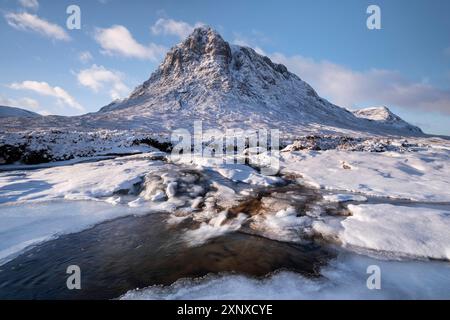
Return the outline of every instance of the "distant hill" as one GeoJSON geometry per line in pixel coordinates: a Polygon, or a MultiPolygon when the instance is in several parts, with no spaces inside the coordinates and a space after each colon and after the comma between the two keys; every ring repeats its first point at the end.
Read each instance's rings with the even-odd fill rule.
{"type": "Polygon", "coordinates": [[[0,118],[9,117],[42,117],[38,113],[32,112],[24,109],[13,107],[4,106],[0,106],[0,118]]]}

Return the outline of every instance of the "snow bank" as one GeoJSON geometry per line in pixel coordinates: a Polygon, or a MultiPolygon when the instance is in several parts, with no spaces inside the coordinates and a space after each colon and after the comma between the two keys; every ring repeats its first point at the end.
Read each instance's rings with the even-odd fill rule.
{"type": "Polygon", "coordinates": [[[137,300],[148,299],[185,299],[189,300],[204,299],[247,300],[307,299],[450,299],[450,265],[437,262],[415,262],[381,261],[366,257],[355,255],[344,255],[331,262],[328,266],[321,270],[322,277],[316,279],[308,278],[292,272],[280,272],[261,280],[241,275],[208,276],[200,279],[182,279],[169,286],[164,287],[156,286],[145,289],[130,291],[122,296],[121,299],[137,300]],[[369,290],[366,285],[368,276],[366,272],[369,265],[378,265],[381,270],[381,290],[369,290]]]}
{"type": "Polygon", "coordinates": [[[84,200],[98,200],[98,198],[111,196],[115,193],[123,190],[127,191],[132,190],[134,185],[143,181],[143,178],[147,173],[160,170],[163,163],[159,161],[150,161],[140,156],[130,156],[121,158],[90,163],[77,164],[70,166],[56,167],[33,171],[13,172],[6,172],[0,173],[0,203],[7,203],[27,201],[45,201],[55,199],[84,200]]]}
{"type": "Polygon", "coordinates": [[[281,168],[282,174],[293,174],[302,176],[302,181],[314,186],[328,189],[352,191],[369,195],[408,199],[420,201],[446,202],[450,201],[450,168],[449,163],[450,151],[445,149],[431,149],[418,152],[399,153],[395,152],[374,153],[337,151],[333,150],[318,152],[314,151],[282,153],[281,168]]]}
{"type": "Polygon", "coordinates": [[[349,205],[348,207],[353,215],[342,220],[334,219],[314,222],[313,227],[315,231],[321,234],[326,238],[336,238],[343,246],[386,254],[390,256],[431,258],[435,259],[450,260],[450,211],[389,205],[390,204],[378,204],[376,205],[349,205]]]}

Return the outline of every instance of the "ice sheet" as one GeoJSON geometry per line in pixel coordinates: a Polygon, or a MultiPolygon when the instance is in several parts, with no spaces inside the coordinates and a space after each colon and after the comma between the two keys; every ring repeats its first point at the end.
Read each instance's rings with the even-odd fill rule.
{"type": "Polygon", "coordinates": [[[130,208],[124,205],[113,205],[104,202],[84,201],[70,201],[59,200],[55,201],[34,203],[25,203],[9,205],[6,204],[0,205],[0,265],[5,263],[13,258],[23,251],[27,247],[52,239],[62,234],[77,232],[104,221],[127,215],[136,214],[144,214],[150,212],[150,208],[130,208]]]}

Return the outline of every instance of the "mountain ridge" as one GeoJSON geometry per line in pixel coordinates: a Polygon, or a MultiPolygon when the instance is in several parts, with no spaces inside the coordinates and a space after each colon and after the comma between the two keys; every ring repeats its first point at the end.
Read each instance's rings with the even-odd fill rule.
{"type": "Polygon", "coordinates": [[[9,106],[0,106],[0,118],[7,117],[40,117],[41,115],[37,113],[21,108],[9,106]]]}

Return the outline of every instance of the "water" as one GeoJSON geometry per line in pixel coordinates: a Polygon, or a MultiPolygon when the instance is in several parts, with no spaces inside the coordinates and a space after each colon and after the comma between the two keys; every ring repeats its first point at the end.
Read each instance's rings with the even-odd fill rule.
{"type": "Polygon", "coordinates": [[[292,244],[279,242],[252,235],[236,232],[223,235],[197,247],[188,247],[181,237],[184,229],[192,227],[192,221],[173,226],[166,223],[164,214],[151,214],[143,217],[130,216],[102,223],[90,229],[74,234],[67,235],[33,248],[12,261],[0,267],[0,298],[5,299],[107,299],[116,298],[129,290],[154,285],[168,285],[181,278],[201,277],[211,273],[234,272],[251,276],[262,277],[276,270],[283,269],[295,271],[309,277],[317,277],[319,269],[333,257],[333,252],[312,243],[304,244],[292,244]],[[70,265],[77,265],[81,267],[82,290],[68,290],[66,286],[66,268],[70,265]]]}

